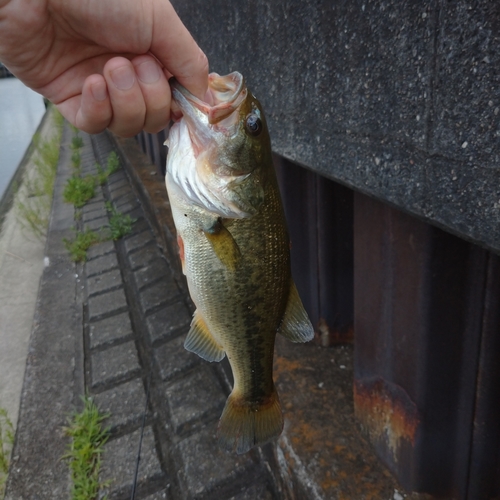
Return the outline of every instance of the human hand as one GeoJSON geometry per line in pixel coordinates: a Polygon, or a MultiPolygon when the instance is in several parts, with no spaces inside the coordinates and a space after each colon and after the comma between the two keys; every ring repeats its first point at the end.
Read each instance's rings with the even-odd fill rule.
{"type": "Polygon", "coordinates": [[[169,123],[171,98],[168,77],[174,76],[195,95],[203,99],[207,90],[208,78],[208,60],[182,23],[168,0],[0,0],[0,60],[24,83],[53,102],[68,121],[88,133],[97,133],[107,128],[120,136],[132,136],[144,129],[155,134],[169,123]]]}

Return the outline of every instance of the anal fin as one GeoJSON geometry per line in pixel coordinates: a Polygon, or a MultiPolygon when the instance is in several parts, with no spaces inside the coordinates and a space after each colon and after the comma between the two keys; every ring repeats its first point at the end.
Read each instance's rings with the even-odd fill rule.
{"type": "Polygon", "coordinates": [[[296,287],[292,279],[286,309],[278,331],[284,337],[293,342],[300,343],[306,342],[312,340],[314,336],[314,329],[305,310],[296,287]]]}
{"type": "Polygon", "coordinates": [[[205,360],[212,362],[219,362],[224,358],[225,352],[219,344],[215,340],[209,330],[205,322],[197,310],[195,311],[189,332],[184,343],[185,349],[198,355],[205,360]]]}

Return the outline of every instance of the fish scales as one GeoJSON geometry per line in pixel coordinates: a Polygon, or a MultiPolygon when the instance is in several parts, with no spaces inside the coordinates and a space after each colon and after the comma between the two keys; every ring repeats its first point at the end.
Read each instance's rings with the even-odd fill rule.
{"type": "Polygon", "coordinates": [[[226,354],[234,376],[234,385],[219,423],[219,443],[223,448],[241,453],[280,434],[283,426],[283,418],[272,376],[273,354],[276,333],[281,333],[296,343],[312,339],[313,330],[293,283],[290,270],[289,239],[272,158],[269,136],[260,103],[247,91],[239,72],[223,77],[209,75],[215,103],[211,104],[198,100],[176,82],[172,81],[173,97],[184,115],[172,128],[169,137],[169,155],[167,163],[167,187],[181,250],[181,258],[191,296],[197,308],[184,347],[211,361],[219,361],[226,354]]]}

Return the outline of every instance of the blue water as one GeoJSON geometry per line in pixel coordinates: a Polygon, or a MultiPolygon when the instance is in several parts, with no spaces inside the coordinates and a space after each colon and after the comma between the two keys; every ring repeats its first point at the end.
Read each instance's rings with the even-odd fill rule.
{"type": "Polygon", "coordinates": [[[0,200],[11,179],[18,167],[45,112],[45,108],[42,97],[14,78],[2,78],[0,82],[0,200]]]}

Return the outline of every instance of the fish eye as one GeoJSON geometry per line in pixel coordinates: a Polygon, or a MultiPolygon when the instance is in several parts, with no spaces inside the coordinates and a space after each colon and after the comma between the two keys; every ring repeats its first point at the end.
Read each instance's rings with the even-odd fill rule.
{"type": "Polygon", "coordinates": [[[252,113],[251,113],[246,117],[245,126],[247,131],[250,135],[254,136],[258,136],[262,130],[262,124],[261,120],[256,114],[252,113]]]}

